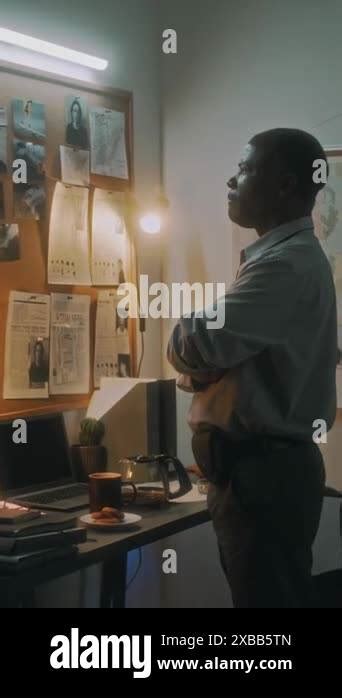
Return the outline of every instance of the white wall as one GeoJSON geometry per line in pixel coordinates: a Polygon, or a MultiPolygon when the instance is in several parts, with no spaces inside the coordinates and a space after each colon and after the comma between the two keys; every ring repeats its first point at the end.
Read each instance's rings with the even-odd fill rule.
{"type": "MultiPolygon", "coordinates": [[[[280,126],[297,127],[310,131],[325,145],[342,144],[342,93],[340,89],[342,3],[338,0],[326,0],[324,14],[320,0],[257,0],[242,0],[238,3],[228,0],[172,0],[163,0],[162,25],[178,31],[178,53],[163,56],[164,173],[166,190],[171,202],[169,230],[164,247],[163,274],[166,281],[232,281],[236,263],[231,225],[226,215],[226,182],[234,172],[242,148],[253,134],[265,129],[280,126]]],[[[342,442],[342,422],[340,416],[322,448],[330,484],[342,488],[342,472],[338,456],[342,442]]],[[[170,331],[170,324],[165,322],[163,337],[164,372],[169,376],[174,374],[165,359],[166,344],[170,331]]],[[[184,428],[181,438],[189,440],[189,432],[184,428]]]]}
{"type": "MultiPolygon", "coordinates": [[[[242,0],[238,3],[228,0],[162,0],[162,27],[176,29],[178,41],[178,53],[163,56],[163,96],[164,176],[166,191],[171,203],[168,232],[164,243],[163,276],[164,281],[224,281],[229,284],[235,275],[238,258],[233,229],[226,214],[226,182],[234,172],[243,146],[255,132],[278,126],[298,127],[312,132],[325,145],[342,143],[342,94],[340,89],[342,4],[339,0],[327,0],[323,12],[320,0],[242,0]]],[[[185,604],[191,601],[192,581],[195,577],[194,605],[212,603],[217,598],[219,605],[225,606],[225,586],[217,562],[214,538],[209,525],[205,537],[200,529],[179,537],[174,543],[183,562],[183,575],[164,588],[164,603],[172,606],[176,599],[185,604]],[[215,575],[203,575],[203,560],[215,575]]],[[[326,445],[322,445],[329,484],[342,488],[342,472],[339,455],[342,444],[342,420],[338,418],[326,445]]],[[[187,461],[193,461],[190,446],[191,434],[185,423],[189,397],[179,393],[179,449],[187,461]]],[[[165,376],[175,375],[164,357],[172,322],[165,321],[163,329],[163,355],[165,376]]],[[[250,243],[251,235],[246,231],[242,244],[250,243]]],[[[330,524],[322,522],[325,537],[330,524]]],[[[322,548],[320,535],[314,552],[322,548]]],[[[317,570],[320,564],[318,558],[315,562],[317,570]]]]}

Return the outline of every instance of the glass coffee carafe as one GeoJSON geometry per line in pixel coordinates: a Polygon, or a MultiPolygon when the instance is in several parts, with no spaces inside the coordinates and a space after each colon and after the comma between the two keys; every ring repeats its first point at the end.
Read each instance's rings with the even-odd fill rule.
{"type": "Polygon", "coordinates": [[[149,455],[139,455],[128,457],[119,460],[118,467],[124,479],[133,482],[139,492],[158,491],[158,488],[163,494],[164,499],[169,500],[175,499],[184,495],[192,489],[192,484],[188,474],[184,466],[177,458],[165,454],[149,455]]]}

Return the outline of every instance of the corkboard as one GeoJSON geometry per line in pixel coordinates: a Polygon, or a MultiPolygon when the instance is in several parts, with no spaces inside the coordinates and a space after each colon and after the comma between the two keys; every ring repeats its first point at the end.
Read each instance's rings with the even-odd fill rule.
{"type": "MultiPolygon", "coordinates": [[[[90,202],[95,187],[126,192],[128,204],[133,188],[132,104],[132,93],[93,85],[31,70],[18,70],[7,64],[0,62],[0,106],[7,106],[8,134],[8,162],[12,162],[11,142],[13,138],[11,100],[15,98],[31,99],[45,104],[46,128],[46,176],[47,202],[45,216],[39,221],[32,219],[16,219],[13,215],[13,199],[12,172],[0,176],[4,186],[5,218],[6,223],[18,223],[20,236],[21,256],[19,261],[1,262],[0,271],[0,420],[21,416],[83,408],[87,406],[93,390],[93,361],[96,299],[99,287],[51,285],[47,284],[47,264],[49,220],[52,197],[56,181],[60,180],[59,145],[65,143],[64,99],[69,95],[78,95],[87,101],[88,107],[101,106],[122,111],[126,114],[126,146],[130,179],[125,180],[95,175],[90,175],[90,202]],[[88,395],[64,395],[52,396],[46,399],[3,399],[3,380],[5,337],[9,290],[48,293],[52,292],[86,294],[91,297],[90,323],[90,391],[88,395]]],[[[134,376],[136,372],[136,323],[132,318],[129,327],[131,362],[134,376]]],[[[128,216],[127,225],[130,236],[131,261],[128,278],[135,281],[135,263],[132,222],[128,216]]]]}

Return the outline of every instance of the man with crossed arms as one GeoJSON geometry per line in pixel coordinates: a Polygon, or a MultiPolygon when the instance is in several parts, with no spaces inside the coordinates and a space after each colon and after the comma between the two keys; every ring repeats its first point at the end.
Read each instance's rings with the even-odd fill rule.
{"type": "Polygon", "coordinates": [[[257,134],[247,144],[237,172],[228,182],[228,211],[230,219],[243,227],[255,229],[259,238],[243,250],[237,278],[220,302],[225,304],[225,327],[208,329],[206,319],[193,313],[177,322],[168,344],[168,360],[181,375],[178,386],[194,391],[191,426],[194,432],[192,444],[196,462],[209,480],[208,505],[217,537],[222,565],[231,589],[234,606],[238,608],[303,608],[315,605],[311,584],[312,546],[319,524],[325,481],[324,461],[314,438],[315,420],[325,420],[327,432],[335,422],[336,410],[337,321],[335,289],[330,265],[314,232],[311,214],[318,191],[325,185],[313,182],[314,160],[327,159],[321,145],[311,134],[295,129],[277,128],[257,134]]]}

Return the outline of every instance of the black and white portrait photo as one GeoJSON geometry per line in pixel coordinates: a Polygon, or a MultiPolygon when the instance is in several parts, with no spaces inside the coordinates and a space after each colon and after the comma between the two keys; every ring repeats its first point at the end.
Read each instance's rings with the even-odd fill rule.
{"type": "Polygon", "coordinates": [[[29,375],[29,388],[43,388],[49,379],[49,344],[47,338],[36,337],[32,337],[30,343],[30,352],[29,375]]]}
{"type": "Polygon", "coordinates": [[[118,311],[117,307],[116,310],[116,323],[115,332],[116,330],[116,335],[121,336],[127,336],[128,334],[128,318],[126,318],[122,317],[118,311]]]}
{"type": "Polygon", "coordinates": [[[65,140],[66,144],[84,149],[88,148],[88,130],[87,126],[88,118],[88,109],[84,99],[76,96],[68,96],[65,100],[65,117],[66,127],[65,140]]]}
{"type": "Polygon", "coordinates": [[[117,376],[120,377],[129,377],[131,376],[131,372],[130,355],[128,354],[118,354],[117,372],[117,376]]]}

